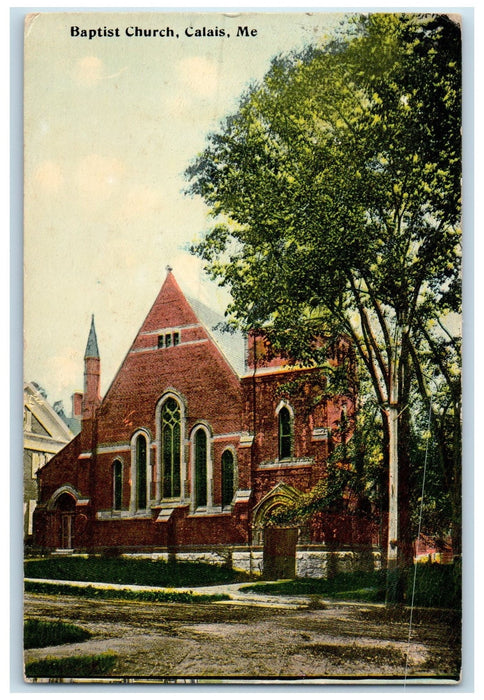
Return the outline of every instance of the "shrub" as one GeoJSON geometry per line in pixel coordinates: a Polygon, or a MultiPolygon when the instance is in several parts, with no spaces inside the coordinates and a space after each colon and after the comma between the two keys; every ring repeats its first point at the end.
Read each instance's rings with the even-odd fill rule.
{"type": "Polygon", "coordinates": [[[432,563],[417,565],[416,570],[408,573],[407,602],[410,603],[412,599],[413,583],[415,577],[415,584],[414,605],[416,606],[460,609],[462,592],[461,579],[461,570],[460,561],[452,565],[447,565],[432,563]]]}
{"type": "Polygon", "coordinates": [[[113,667],[117,658],[114,654],[106,653],[106,654],[60,658],[50,657],[26,664],[25,669],[25,676],[28,678],[75,678],[104,677],[113,667]]]}
{"type": "Polygon", "coordinates": [[[85,641],[91,637],[91,633],[81,627],[59,621],[48,621],[37,619],[27,619],[24,623],[24,649],[38,648],[69,643],[85,641]]]}

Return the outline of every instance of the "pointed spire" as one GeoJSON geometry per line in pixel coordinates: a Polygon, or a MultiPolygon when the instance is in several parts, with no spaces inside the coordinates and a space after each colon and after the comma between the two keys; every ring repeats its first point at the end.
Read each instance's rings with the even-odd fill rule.
{"type": "Polygon", "coordinates": [[[99,353],[95,328],[94,319],[94,314],[92,314],[90,331],[86,348],[84,359],[89,358],[99,358],[99,353]]]}

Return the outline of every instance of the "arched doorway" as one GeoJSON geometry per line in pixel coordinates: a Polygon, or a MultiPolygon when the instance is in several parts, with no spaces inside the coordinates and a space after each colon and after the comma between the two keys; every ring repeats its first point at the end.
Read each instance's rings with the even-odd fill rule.
{"type": "Polygon", "coordinates": [[[281,506],[290,506],[294,504],[298,492],[293,488],[281,482],[264,496],[253,510],[252,524],[253,544],[263,544],[263,578],[270,580],[295,578],[296,572],[296,548],[299,532],[297,527],[287,526],[277,526],[270,523],[270,515],[281,506]]]}
{"type": "Polygon", "coordinates": [[[62,493],[56,501],[56,509],[58,517],[59,529],[59,545],[61,549],[72,549],[74,542],[74,523],[76,515],[76,501],[70,493],[62,493]]]}

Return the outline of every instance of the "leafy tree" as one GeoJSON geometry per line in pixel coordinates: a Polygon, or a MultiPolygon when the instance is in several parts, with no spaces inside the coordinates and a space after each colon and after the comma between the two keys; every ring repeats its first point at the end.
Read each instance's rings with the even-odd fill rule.
{"type": "MultiPolygon", "coordinates": [[[[431,327],[421,332],[419,351],[420,362],[416,365],[416,383],[419,391],[414,390],[412,400],[413,438],[410,443],[412,465],[413,497],[418,510],[422,507],[423,516],[421,526],[427,532],[443,535],[451,533],[454,551],[461,552],[461,461],[462,457],[460,347],[459,339],[447,335],[433,336],[431,327]],[[422,505],[420,501],[423,480],[426,486],[422,505]]],[[[417,508],[413,508],[413,512],[416,519],[417,508]]]]}
{"type": "MultiPolygon", "coordinates": [[[[311,46],[301,53],[275,58],[261,85],[254,85],[242,98],[237,113],[228,117],[187,171],[191,194],[201,195],[210,206],[215,224],[192,250],[204,259],[212,277],[230,288],[234,302],[228,308],[228,323],[245,329],[264,328],[275,348],[300,361],[324,361],[325,351],[337,337],[348,336],[371,383],[381,414],[389,482],[390,505],[388,563],[395,567],[398,555],[411,556],[409,489],[411,421],[409,407],[412,386],[416,381],[423,400],[433,397],[426,375],[430,366],[449,402],[444,424],[455,435],[459,413],[458,377],[460,364],[456,335],[443,327],[446,320],[460,309],[460,122],[461,116],[460,27],[447,15],[371,14],[350,19],[331,43],[321,48],[311,46]],[[445,344],[453,347],[453,373],[449,374],[445,344]],[[317,336],[327,338],[328,346],[313,342],[317,336]]],[[[449,464],[454,477],[460,466],[454,453],[449,464]]]]}

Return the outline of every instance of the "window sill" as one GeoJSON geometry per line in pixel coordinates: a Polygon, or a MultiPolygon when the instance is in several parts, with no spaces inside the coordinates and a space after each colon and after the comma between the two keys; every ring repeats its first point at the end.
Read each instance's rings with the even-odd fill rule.
{"type": "Polygon", "coordinates": [[[196,510],[191,512],[187,517],[189,518],[208,517],[227,516],[231,516],[232,512],[232,507],[227,506],[222,509],[221,506],[213,506],[209,508],[205,507],[196,509],[196,510]]]}
{"type": "Polygon", "coordinates": [[[151,510],[144,510],[135,512],[127,511],[98,511],[96,514],[96,520],[121,520],[144,519],[151,518],[151,510]]]}
{"type": "Polygon", "coordinates": [[[170,500],[166,499],[159,502],[150,504],[150,510],[172,509],[180,507],[185,507],[189,505],[189,501],[182,501],[179,499],[174,500],[170,500]]]}
{"type": "Polygon", "coordinates": [[[314,459],[310,458],[287,458],[289,459],[277,460],[271,462],[263,463],[259,464],[257,468],[261,470],[276,469],[294,468],[298,468],[311,467],[314,463],[314,459]]]}

